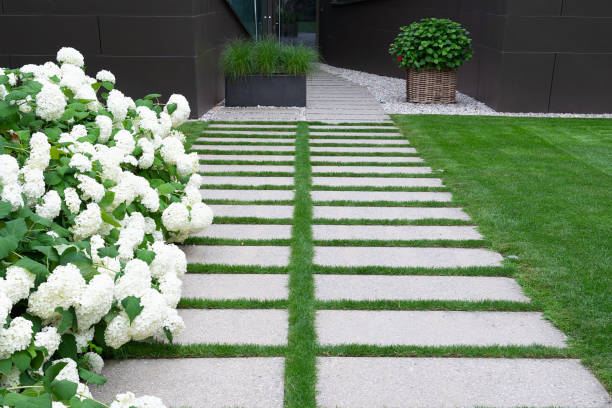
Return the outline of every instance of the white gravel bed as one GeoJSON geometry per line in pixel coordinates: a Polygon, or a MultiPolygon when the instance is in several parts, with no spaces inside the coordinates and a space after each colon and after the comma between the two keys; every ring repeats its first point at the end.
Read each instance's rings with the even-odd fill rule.
{"type": "Polygon", "coordinates": [[[276,107],[268,106],[246,107],[224,107],[224,101],[222,101],[207,112],[198,119],[202,121],[219,120],[250,121],[302,121],[306,120],[306,108],[302,107],[276,107]]]}
{"type": "Polygon", "coordinates": [[[416,104],[406,102],[406,83],[405,79],[382,76],[354,70],[339,68],[324,64],[319,64],[320,69],[343,78],[357,84],[367,87],[370,92],[381,104],[386,114],[433,114],[466,115],[512,116],[523,117],[567,117],[590,118],[612,118],[612,114],[583,114],[561,113],[518,113],[498,112],[485,104],[457,91],[457,104],[416,104]]]}

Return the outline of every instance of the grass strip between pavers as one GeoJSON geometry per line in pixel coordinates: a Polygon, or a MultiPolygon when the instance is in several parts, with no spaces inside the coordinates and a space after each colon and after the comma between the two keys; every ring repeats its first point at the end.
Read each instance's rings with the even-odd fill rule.
{"type": "Polygon", "coordinates": [[[401,311],[497,311],[518,312],[539,311],[540,309],[532,303],[508,301],[497,301],[487,300],[483,301],[435,300],[376,300],[366,301],[346,300],[320,301],[315,302],[318,310],[378,310],[401,311]]]}
{"type": "Polygon", "coordinates": [[[315,274],[335,274],[358,275],[417,275],[440,276],[487,276],[512,277],[515,269],[507,266],[451,268],[440,268],[408,267],[402,268],[377,266],[359,267],[343,267],[314,265],[313,270],[315,274]]]}
{"type": "Polygon", "coordinates": [[[199,163],[206,165],[289,165],[293,166],[295,161],[261,161],[239,160],[208,160],[200,159],[199,163]]]}
{"type": "Polygon", "coordinates": [[[159,343],[146,343],[129,343],[116,350],[106,352],[104,357],[110,357],[114,359],[162,358],[187,358],[210,357],[224,358],[235,357],[271,357],[284,356],[287,348],[283,346],[238,345],[212,344],[201,344],[179,345],[159,343]]]}
{"type": "Polygon", "coordinates": [[[293,236],[289,269],[289,328],[287,353],[285,363],[285,396],[284,405],[288,408],[316,408],[316,348],[314,281],[312,274],[312,268],[313,250],[311,224],[312,214],[312,202],[310,196],[311,174],[310,159],[308,143],[308,126],[304,123],[299,123],[297,131],[296,149],[295,182],[296,189],[295,198],[293,236]]]}
{"type": "Polygon", "coordinates": [[[239,239],[219,238],[197,237],[191,237],[186,240],[184,244],[193,245],[217,245],[240,246],[287,246],[291,245],[292,239],[239,239]]]}
{"type": "Polygon", "coordinates": [[[331,240],[315,240],[314,244],[318,246],[333,246],[340,247],[349,246],[353,247],[357,246],[366,247],[433,247],[456,248],[486,248],[491,244],[485,240],[428,240],[424,239],[416,240],[397,240],[393,239],[389,240],[365,240],[351,239],[345,240],[333,239],[331,240]]]}
{"type": "Polygon", "coordinates": [[[312,222],[313,225],[366,225],[389,226],[469,226],[473,226],[474,222],[467,220],[443,219],[419,219],[415,220],[391,219],[337,219],[315,218],[312,222]]]}
{"type": "Polygon", "coordinates": [[[225,172],[221,171],[222,172],[197,172],[204,177],[209,176],[225,176],[248,177],[293,177],[293,173],[287,172],[274,172],[266,171],[260,172],[238,171],[229,171],[225,172]]]}
{"type": "Polygon", "coordinates": [[[217,300],[194,298],[182,298],[178,304],[178,308],[183,309],[287,309],[288,304],[288,300],[265,300],[243,299],[231,299],[217,300]]]}

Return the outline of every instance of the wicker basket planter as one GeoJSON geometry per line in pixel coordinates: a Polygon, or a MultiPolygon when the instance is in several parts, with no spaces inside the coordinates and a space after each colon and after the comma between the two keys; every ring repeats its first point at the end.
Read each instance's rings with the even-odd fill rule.
{"type": "Polygon", "coordinates": [[[444,70],[442,71],[433,69],[418,71],[412,68],[407,70],[407,82],[406,80],[407,101],[412,103],[429,104],[447,104],[456,103],[456,96],[457,74],[456,70],[444,70]]]}

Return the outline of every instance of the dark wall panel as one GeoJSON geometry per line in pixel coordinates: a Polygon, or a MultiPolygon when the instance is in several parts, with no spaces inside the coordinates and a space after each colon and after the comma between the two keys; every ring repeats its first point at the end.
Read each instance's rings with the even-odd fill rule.
{"type": "Polygon", "coordinates": [[[118,77],[117,88],[136,99],[152,92],[163,94],[165,99],[173,93],[183,93],[191,103],[193,117],[198,117],[223,98],[223,78],[218,63],[220,53],[228,40],[249,35],[224,0],[90,0],[86,2],[79,0],[0,0],[4,14],[0,14],[0,37],[11,38],[24,27],[30,27],[31,35],[21,36],[19,41],[0,41],[0,62],[7,66],[18,67],[28,63],[41,63],[55,60],[56,51],[63,46],[75,47],[85,55],[88,74],[93,77],[99,69],[108,69],[118,77]]]}

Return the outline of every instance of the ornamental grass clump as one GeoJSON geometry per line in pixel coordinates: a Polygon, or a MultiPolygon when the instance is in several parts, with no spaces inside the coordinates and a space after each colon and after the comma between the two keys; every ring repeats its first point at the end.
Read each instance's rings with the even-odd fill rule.
{"type": "MultiPolygon", "coordinates": [[[[130,341],[154,338],[171,340],[185,326],[176,309],[187,264],[185,255],[173,242],[182,242],[191,234],[202,230],[212,223],[212,211],[202,201],[199,191],[201,177],[196,173],[199,163],[197,153],[186,154],[184,147],[185,137],[177,128],[189,118],[190,107],[183,95],[173,94],[166,104],[159,103],[160,94],[152,94],[134,101],[115,88],[116,77],[109,71],[100,71],[95,79],[85,75],[83,55],[71,48],[62,48],[57,55],[58,66],[53,62],[0,71],[0,404],[9,407],[56,408],[75,407],[100,408],[105,406],[93,400],[87,384],[103,384],[106,380],[99,375],[104,364],[100,355],[104,348],[118,348],[130,341]]],[[[163,403],[155,397],[127,394],[119,394],[111,408],[163,408],[163,403]]]]}
{"type": "Polygon", "coordinates": [[[253,75],[305,75],[311,72],[319,58],[318,53],[311,48],[301,45],[283,45],[271,36],[260,40],[236,40],[229,43],[225,48],[221,56],[221,64],[226,77],[237,78],[253,75]]]}

